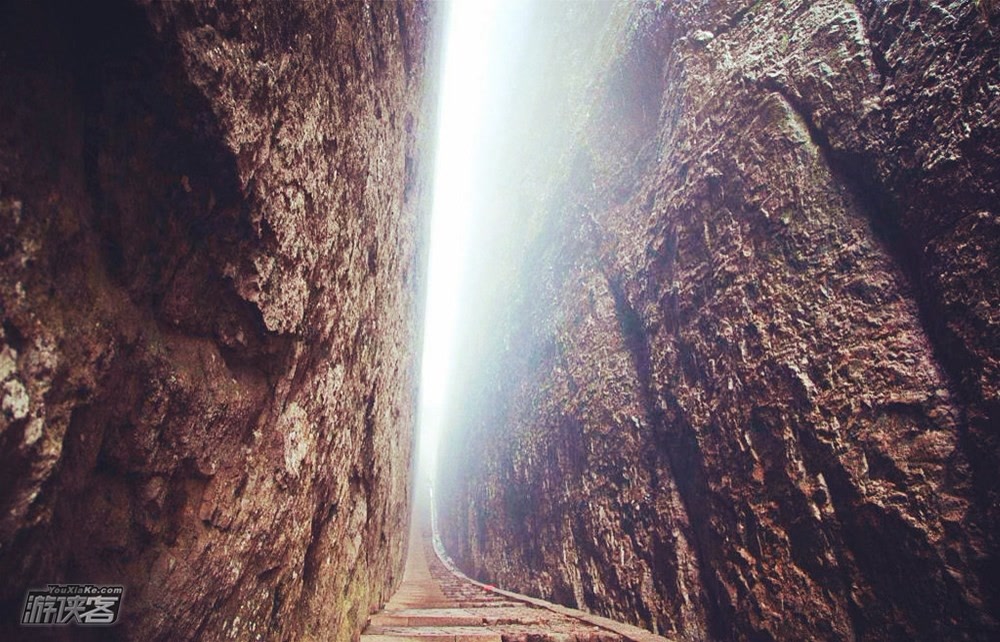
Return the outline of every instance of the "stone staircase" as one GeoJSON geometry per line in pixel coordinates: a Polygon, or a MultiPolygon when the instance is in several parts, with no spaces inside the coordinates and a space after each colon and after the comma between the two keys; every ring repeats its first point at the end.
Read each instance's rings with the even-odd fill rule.
{"type": "Polygon", "coordinates": [[[664,638],[635,627],[525,596],[493,588],[471,580],[443,561],[436,553],[429,536],[416,527],[411,532],[407,563],[401,586],[381,611],[372,616],[360,642],[668,642],[664,638]]]}

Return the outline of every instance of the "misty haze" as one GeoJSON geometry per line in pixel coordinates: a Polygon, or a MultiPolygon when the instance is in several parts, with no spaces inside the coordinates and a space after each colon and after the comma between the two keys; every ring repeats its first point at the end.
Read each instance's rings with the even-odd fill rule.
{"type": "Polygon", "coordinates": [[[0,640],[468,642],[991,641],[1000,636],[1000,3],[989,0],[1,0],[0,25],[0,640]]]}

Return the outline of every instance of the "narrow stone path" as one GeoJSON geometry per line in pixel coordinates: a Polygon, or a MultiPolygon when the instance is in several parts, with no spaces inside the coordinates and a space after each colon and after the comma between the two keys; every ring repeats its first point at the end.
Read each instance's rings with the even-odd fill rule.
{"type": "Polygon", "coordinates": [[[489,587],[468,578],[442,560],[435,551],[430,535],[415,525],[411,533],[407,562],[401,586],[381,611],[372,616],[360,642],[670,642],[664,638],[635,627],[525,596],[489,587]]]}

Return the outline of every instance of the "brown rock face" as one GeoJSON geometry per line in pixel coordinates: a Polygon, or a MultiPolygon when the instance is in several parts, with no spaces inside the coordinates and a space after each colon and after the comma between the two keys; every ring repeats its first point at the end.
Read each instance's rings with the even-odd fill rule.
{"type": "Polygon", "coordinates": [[[512,310],[476,338],[447,445],[437,494],[446,547],[461,565],[484,581],[621,616],[682,640],[987,640],[998,636],[998,571],[1000,284],[1000,23],[991,3],[933,0],[727,2],[718,0],[618,6],[607,21],[606,60],[578,110],[577,135],[563,144],[563,162],[546,176],[533,176],[538,209],[523,261],[507,275],[512,310]]]}
{"type": "Polygon", "coordinates": [[[53,629],[52,636],[155,640],[350,639],[399,580],[406,533],[413,409],[415,324],[423,195],[416,156],[423,127],[422,89],[429,23],[428,7],[419,2],[113,1],[96,3],[13,0],[0,5],[0,514],[0,637],[14,640],[26,589],[57,581],[126,585],[121,624],[111,630],[53,629]]]}

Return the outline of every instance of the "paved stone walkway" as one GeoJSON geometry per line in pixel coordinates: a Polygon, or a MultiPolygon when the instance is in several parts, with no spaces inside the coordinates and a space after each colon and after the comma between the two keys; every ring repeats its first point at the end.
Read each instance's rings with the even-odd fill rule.
{"type": "Polygon", "coordinates": [[[665,638],[648,633],[644,630],[543,601],[496,589],[471,580],[444,563],[435,552],[429,535],[422,536],[416,525],[411,533],[407,562],[401,586],[381,611],[373,616],[361,637],[361,642],[667,642],[665,638]]]}

